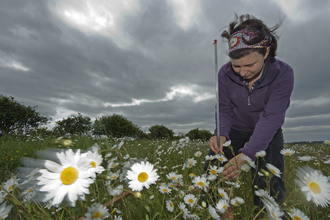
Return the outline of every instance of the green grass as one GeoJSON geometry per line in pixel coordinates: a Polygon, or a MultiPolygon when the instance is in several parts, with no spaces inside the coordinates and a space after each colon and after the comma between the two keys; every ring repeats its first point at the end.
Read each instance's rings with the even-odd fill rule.
{"type": "MultiPolygon", "coordinates": [[[[198,201],[198,208],[187,208],[193,213],[197,215],[202,219],[213,219],[209,214],[208,209],[201,206],[203,201],[210,203],[210,194],[198,189],[189,191],[187,186],[192,185],[192,179],[188,174],[193,173],[198,176],[204,173],[203,168],[204,158],[209,148],[208,143],[204,142],[193,141],[181,148],[173,147],[171,141],[164,140],[156,141],[145,140],[125,141],[120,150],[110,148],[121,141],[102,139],[94,139],[90,137],[72,137],[73,144],[69,148],[85,150],[96,143],[100,146],[103,157],[103,167],[107,169],[107,162],[104,157],[107,153],[112,152],[111,158],[117,157],[120,164],[110,172],[121,170],[125,155],[129,154],[131,158],[136,158],[152,163],[158,169],[157,173],[160,177],[157,182],[148,189],[141,190],[141,198],[137,198],[132,195],[127,196],[109,207],[109,214],[115,208],[121,211],[121,214],[113,213],[109,219],[116,215],[120,216],[124,219],[182,219],[182,213],[178,208],[179,202],[185,202],[178,195],[181,189],[187,194],[191,193],[200,197],[198,201]],[[179,189],[173,188],[171,194],[163,194],[159,192],[158,187],[161,183],[170,183],[165,174],[175,171],[183,175],[183,181],[186,186],[179,189]],[[182,165],[189,159],[194,157],[197,161],[196,165],[191,168],[182,169],[182,165]],[[174,202],[175,208],[173,214],[166,209],[166,202],[169,198],[174,202]],[[200,157],[194,156],[195,151],[200,151],[204,154],[200,157]]],[[[284,210],[288,210],[293,207],[298,208],[312,219],[319,220],[328,219],[330,214],[329,207],[316,206],[312,201],[308,202],[294,181],[297,168],[306,165],[321,171],[326,176],[330,176],[330,165],[322,163],[330,154],[330,146],[323,144],[288,144],[285,146],[296,150],[296,154],[285,158],[285,179],[287,192],[284,210]],[[306,162],[297,160],[298,156],[307,156],[315,156],[313,160],[306,162]]],[[[21,190],[17,187],[4,199],[14,205],[7,219],[79,219],[87,212],[87,208],[96,202],[103,204],[114,198],[108,193],[105,183],[109,171],[104,171],[90,187],[90,194],[86,196],[86,200],[77,202],[75,207],[69,207],[63,203],[59,209],[52,207],[50,209],[44,208],[44,204],[34,203],[22,204],[20,197],[21,190]],[[19,198],[17,202],[14,198],[19,198]]],[[[18,175],[16,168],[21,166],[20,157],[36,158],[36,151],[51,148],[62,148],[67,149],[62,142],[49,137],[40,138],[36,137],[27,137],[17,138],[5,136],[0,139],[0,180],[2,184],[12,176],[18,175]]],[[[244,199],[245,203],[233,208],[236,219],[253,219],[253,198],[250,173],[242,172],[237,181],[241,184],[241,188],[233,188],[234,196],[238,196],[244,199]]],[[[112,182],[112,187],[122,184],[126,190],[131,191],[123,181],[112,182]]],[[[262,219],[261,215],[255,219],[262,219]]]]}

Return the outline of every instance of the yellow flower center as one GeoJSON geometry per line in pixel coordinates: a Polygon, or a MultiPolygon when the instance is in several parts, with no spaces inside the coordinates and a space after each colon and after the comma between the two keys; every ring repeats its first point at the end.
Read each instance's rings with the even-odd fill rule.
{"type": "Polygon", "coordinates": [[[27,192],[30,193],[33,191],[33,188],[32,188],[27,192]]]}
{"type": "Polygon", "coordinates": [[[138,176],[138,181],[141,182],[146,182],[148,179],[148,174],[145,172],[141,172],[138,176]]]}
{"type": "Polygon", "coordinates": [[[224,204],[223,209],[227,209],[227,206],[225,205],[224,204]]]}
{"type": "Polygon", "coordinates": [[[74,183],[78,178],[78,174],[79,174],[77,170],[78,169],[76,169],[72,167],[68,167],[62,171],[60,176],[61,180],[64,185],[70,185],[74,183]]]}
{"type": "Polygon", "coordinates": [[[225,196],[222,192],[221,195],[224,199],[225,197],[225,196]]]}
{"type": "Polygon", "coordinates": [[[170,207],[173,207],[173,203],[169,203],[170,207]]]}
{"type": "Polygon", "coordinates": [[[165,192],[169,191],[167,189],[163,189],[164,193],[165,192]]]}
{"type": "Polygon", "coordinates": [[[8,191],[11,191],[13,189],[14,185],[11,185],[8,189],[8,191]]]}
{"type": "Polygon", "coordinates": [[[212,175],[216,174],[216,171],[215,170],[211,170],[211,174],[214,174],[212,175]]]}
{"type": "Polygon", "coordinates": [[[202,182],[198,182],[198,184],[196,185],[202,186],[206,185],[202,182]]]}
{"type": "Polygon", "coordinates": [[[193,203],[195,201],[193,199],[189,199],[188,201],[189,203],[193,203]]]}
{"type": "Polygon", "coordinates": [[[177,178],[173,176],[171,177],[173,181],[174,180],[177,178]]]}
{"type": "Polygon", "coordinates": [[[220,161],[223,161],[223,158],[219,158],[220,161]]]}
{"type": "Polygon", "coordinates": [[[194,173],[190,173],[190,175],[195,176],[195,174],[194,173]]]}
{"type": "Polygon", "coordinates": [[[116,179],[117,177],[118,176],[114,176],[113,179],[116,179]]]}
{"type": "Polygon", "coordinates": [[[285,155],[290,155],[290,153],[288,152],[286,152],[285,155]]]}
{"type": "Polygon", "coordinates": [[[318,194],[322,193],[321,192],[321,188],[317,183],[313,182],[309,184],[309,187],[313,193],[318,194]]]}
{"type": "Polygon", "coordinates": [[[296,220],[300,220],[302,219],[297,216],[294,216],[293,219],[296,220]]]}
{"type": "Polygon", "coordinates": [[[96,163],[93,161],[89,164],[94,168],[96,167],[96,163]]]}
{"type": "Polygon", "coordinates": [[[271,169],[271,172],[275,174],[276,174],[276,171],[273,169],[271,169]]]}
{"type": "Polygon", "coordinates": [[[103,216],[100,212],[96,211],[95,213],[94,211],[92,218],[102,218],[103,216]]]}
{"type": "Polygon", "coordinates": [[[200,156],[199,152],[197,155],[198,156],[200,156]]]}
{"type": "Polygon", "coordinates": [[[189,167],[190,168],[194,165],[190,164],[189,167]]]}

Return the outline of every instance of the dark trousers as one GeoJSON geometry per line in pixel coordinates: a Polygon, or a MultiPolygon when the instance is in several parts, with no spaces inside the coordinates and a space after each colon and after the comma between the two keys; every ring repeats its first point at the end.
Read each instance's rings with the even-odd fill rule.
{"type": "MultiPolygon", "coordinates": [[[[258,186],[258,189],[268,189],[272,197],[280,204],[284,203],[285,197],[285,186],[283,178],[284,178],[284,160],[283,156],[280,152],[284,147],[284,143],[282,129],[280,128],[276,133],[273,138],[266,150],[266,156],[262,158],[257,158],[256,163],[256,169],[251,168],[252,182],[253,193],[255,189],[254,185],[258,186]],[[270,183],[265,182],[267,177],[258,175],[258,172],[261,172],[262,169],[268,171],[266,167],[266,163],[270,163],[276,167],[281,171],[281,178],[274,176],[271,178],[270,183]]],[[[234,155],[232,153],[231,149],[227,147],[224,147],[223,151],[228,160],[239,154],[238,152],[249,140],[253,132],[245,132],[231,129],[229,135],[231,142],[231,146],[233,147],[234,155]]],[[[217,159],[212,161],[206,161],[204,164],[204,171],[207,172],[209,165],[214,165],[219,163],[217,159]]],[[[254,203],[256,206],[260,206],[260,200],[258,196],[254,195],[254,203]]],[[[210,149],[207,155],[214,155],[214,152],[210,149]]],[[[223,166],[227,163],[222,163],[217,165],[223,166]]]]}

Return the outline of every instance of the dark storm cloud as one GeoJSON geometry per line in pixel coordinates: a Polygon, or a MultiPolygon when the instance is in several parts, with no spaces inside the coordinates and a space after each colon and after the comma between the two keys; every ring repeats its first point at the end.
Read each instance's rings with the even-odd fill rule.
{"type": "MultiPolygon", "coordinates": [[[[249,13],[264,20],[267,25],[273,26],[286,15],[276,1],[200,1],[198,14],[191,26],[184,29],[179,26],[171,4],[166,1],[138,1],[139,7],[132,13],[125,13],[117,22],[123,37],[131,42],[124,48],[111,36],[98,33],[90,33],[69,24],[57,13],[59,1],[0,1],[0,84],[1,94],[14,96],[17,100],[31,106],[38,105],[38,111],[49,115],[56,119],[78,112],[93,118],[115,113],[121,114],[145,130],[156,124],[162,124],[177,132],[185,132],[197,128],[214,131],[214,97],[197,102],[196,97],[203,94],[214,95],[214,49],[212,45],[214,39],[218,38],[219,67],[229,60],[226,54],[227,44],[220,39],[220,34],[234,18],[234,13],[241,14],[249,13]],[[186,94],[178,92],[170,98],[167,96],[177,88],[193,88],[194,93],[186,94]],[[19,63],[22,67],[13,67],[12,61],[19,63]],[[142,101],[136,105],[129,105],[134,100],[142,101]]],[[[298,3],[298,7],[294,15],[288,15],[278,32],[279,37],[278,57],[291,65],[295,73],[295,87],[292,96],[292,104],[288,111],[284,129],[286,141],[305,139],[309,140],[322,139],[330,139],[325,135],[330,133],[329,123],[330,93],[327,76],[327,56],[330,46],[326,43],[330,35],[328,27],[330,4],[326,1],[304,1],[298,3]]],[[[83,1],[73,3],[75,9],[82,9],[83,1]]]]}

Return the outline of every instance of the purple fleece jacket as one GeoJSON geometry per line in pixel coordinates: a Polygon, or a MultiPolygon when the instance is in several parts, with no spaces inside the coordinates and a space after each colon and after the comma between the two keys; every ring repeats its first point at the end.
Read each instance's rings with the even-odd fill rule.
{"type": "Polygon", "coordinates": [[[219,88],[219,106],[220,128],[220,135],[225,137],[229,141],[229,132],[231,128],[236,130],[254,132],[245,147],[239,150],[239,153],[243,153],[255,161],[255,154],[262,150],[266,150],[278,129],[283,125],[285,117],[285,113],[290,104],[290,98],[294,82],[293,70],[289,65],[273,57],[266,58],[268,69],[267,73],[263,72],[266,76],[258,87],[249,95],[248,90],[243,83],[243,79],[236,73],[233,70],[230,62],[222,66],[218,74],[219,88]]]}

